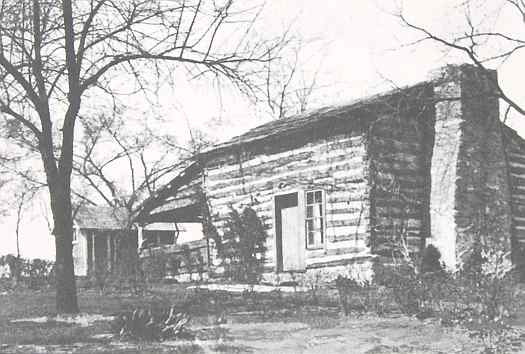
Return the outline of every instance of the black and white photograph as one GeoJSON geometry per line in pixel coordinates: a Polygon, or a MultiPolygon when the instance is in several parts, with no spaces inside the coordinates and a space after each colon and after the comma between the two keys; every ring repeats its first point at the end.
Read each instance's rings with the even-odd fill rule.
{"type": "Polygon", "coordinates": [[[0,0],[0,353],[176,353],[238,353],[475,354],[525,353],[525,0],[0,0]]]}

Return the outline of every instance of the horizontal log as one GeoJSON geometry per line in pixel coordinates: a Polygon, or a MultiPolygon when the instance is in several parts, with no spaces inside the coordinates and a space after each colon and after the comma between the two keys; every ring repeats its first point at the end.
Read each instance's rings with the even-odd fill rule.
{"type": "Polygon", "coordinates": [[[522,217],[514,216],[512,219],[515,226],[521,226],[525,227],[525,217],[522,217]]]}
{"type": "Polygon", "coordinates": [[[515,175],[516,174],[511,174],[510,179],[511,186],[516,187],[525,187],[525,176],[515,175]]]}
{"type": "Polygon", "coordinates": [[[254,192],[262,189],[258,186],[266,184],[268,189],[272,189],[275,183],[267,183],[272,182],[281,183],[283,180],[301,178],[302,181],[309,181],[307,183],[331,185],[363,180],[368,178],[368,174],[363,168],[355,169],[350,169],[343,165],[336,166],[332,169],[310,171],[305,164],[305,169],[287,169],[285,173],[281,173],[277,171],[246,175],[245,177],[221,181],[213,184],[209,183],[205,186],[210,194],[223,192],[226,190],[235,190],[235,185],[239,190],[243,190],[254,192]]]}
{"type": "Polygon", "coordinates": [[[518,166],[520,167],[525,166],[525,154],[520,154],[514,153],[510,152],[512,153],[508,153],[508,156],[510,161],[510,165],[513,166],[518,166]]]}
{"type": "Polygon", "coordinates": [[[509,164],[510,166],[510,173],[513,175],[521,175],[521,176],[525,175],[525,165],[513,163],[514,162],[510,162],[509,164]]]}
{"type": "Polygon", "coordinates": [[[332,184],[323,184],[317,183],[307,174],[302,174],[300,175],[293,175],[288,178],[268,182],[264,185],[240,186],[236,186],[218,191],[208,190],[210,199],[231,198],[254,195],[254,196],[262,190],[273,190],[277,194],[281,194],[289,189],[308,190],[321,189],[327,191],[338,191],[349,190],[349,191],[361,189],[366,185],[366,181],[362,179],[340,181],[340,183],[332,184]],[[283,190],[278,189],[279,185],[285,185],[287,188],[283,190]]]}
{"type": "MultiPolygon", "coordinates": [[[[406,200],[423,200],[426,194],[426,190],[422,188],[418,188],[416,189],[405,189],[401,190],[397,199],[400,202],[406,202],[406,200]]],[[[373,190],[374,201],[378,198],[382,198],[387,199],[396,197],[396,193],[382,189],[377,188],[373,190]]]]}
{"type": "Polygon", "coordinates": [[[262,165],[255,169],[242,168],[243,173],[238,175],[223,175],[220,179],[212,180],[208,178],[205,182],[207,190],[218,190],[218,192],[224,191],[223,185],[234,183],[239,184],[243,184],[247,187],[256,184],[263,184],[269,181],[273,181],[296,175],[305,175],[311,179],[317,176],[324,178],[333,174],[333,171],[342,170],[352,170],[363,175],[363,169],[365,165],[362,156],[358,155],[353,157],[342,156],[340,159],[334,160],[313,161],[305,160],[301,160],[294,164],[287,164],[280,168],[276,166],[266,165],[262,165]]]}
{"type": "Polygon", "coordinates": [[[402,175],[394,173],[390,173],[389,171],[379,171],[374,177],[375,182],[379,186],[383,185],[390,186],[394,181],[397,185],[404,186],[420,186],[425,184],[425,176],[418,174],[414,173],[409,175],[402,175]]]}
{"type": "Polygon", "coordinates": [[[329,223],[330,221],[349,220],[357,220],[355,221],[361,220],[359,221],[367,220],[368,216],[363,213],[356,212],[354,213],[350,213],[343,210],[339,212],[341,213],[333,213],[326,215],[326,219],[329,223]]]}
{"type": "Polygon", "coordinates": [[[375,217],[376,219],[387,218],[399,219],[406,220],[415,219],[419,219],[423,216],[421,210],[414,210],[409,211],[403,210],[395,210],[392,208],[386,208],[376,207],[375,212],[376,210],[375,217]]]}
{"type": "Polygon", "coordinates": [[[326,247],[328,248],[326,249],[337,249],[353,247],[363,248],[363,249],[368,247],[369,239],[369,234],[363,234],[356,238],[344,240],[343,239],[335,241],[331,241],[327,243],[326,247]]]}
{"type": "Polygon", "coordinates": [[[359,219],[360,218],[354,218],[356,219],[336,220],[327,220],[327,227],[336,227],[355,226],[369,224],[368,220],[363,218],[359,219]]]}
{"type": "MultiPolygon", "coordinates": [[[[266,164],[285,159],[290,156],[297,155],[303,159],[310,156],[318,155],[318,162],[335,155],[334,151],[365,151],[365,147],[363,143],[363,137],[359,136],[351,137],[333,136],[330,141],[322,141],[308,144],[300,148],[291,149],[286,151],[269,155],[264,154],[260,154],[253,158],[242,162],[243,168],[248,168],[262,164],[266,164]]],[[[212,176],[226,172],[231,172],[237,169],[238,161],[236,156],[230,156],[227,160],[234,162],[231,164],[215,164],[211,163],[207,165],[207,176],[212,176]]]]}
{"type": "Polygon", "coordinates": [[[341,242],[351,242],[366,241],[369,239],[370,235],[369,233],[359,233],[357,234],[353,233],[349,233],[349,234],[333,236],[329,236],[328,238],[329,242],[336,245],[340,243],[341,242]]]}
{"type": "Polygon", "coordinates": [[[326,232],[329,238],[332,236],[336,237],[339,236],[352,235],[363,233],[363,234],[368,233],[369,229],[368,219],[365,219],[366,223],[364,223],[359,226],[346,226],[328,227],[326,232]]]}

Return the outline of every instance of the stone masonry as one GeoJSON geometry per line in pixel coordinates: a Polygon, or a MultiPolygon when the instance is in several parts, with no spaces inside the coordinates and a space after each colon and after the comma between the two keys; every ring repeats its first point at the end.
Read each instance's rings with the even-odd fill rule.
{"type": "Polygon", "coordinates": [[[431,194],[430,203],[431,225],[431,242],[439,248],[447,265],[453,268],[472,248],[476,242],[497,249],[510,250],[512,220],[510,190],[499,111],[498,98],[494,93],[492,81],[497,79],[496,73],[492,71],[488,77],[472,66],[448,66],[435,77],[435,108],[436,112],[435,139],[431,168],[431,194]]]}

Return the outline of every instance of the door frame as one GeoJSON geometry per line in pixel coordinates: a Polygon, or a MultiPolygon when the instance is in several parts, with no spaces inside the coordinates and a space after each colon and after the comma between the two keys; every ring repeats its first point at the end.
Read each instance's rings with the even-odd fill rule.
{"type": "MultiPolygon", "coordinates": [[[[285,195],[292,194],[297,194],[298,220],[299,228],[302,234],[305,256],[306,258],[306,249],[305,226],[305,192],[303,189],[293,188],[280,190],[272,195],[272,218],[273,226],[274,252],[275,265],[274,267],[275,273],[283,272],[283,265],[282,258],[280,261],[278,255],[277,232],[277,214],[276,202],[277,198],[285,195]]],[[[282,257],[282,250],[281,251],[281,259],[282,257]]],[[[305,266],[306,269],[306,263],[305,266]]]]}

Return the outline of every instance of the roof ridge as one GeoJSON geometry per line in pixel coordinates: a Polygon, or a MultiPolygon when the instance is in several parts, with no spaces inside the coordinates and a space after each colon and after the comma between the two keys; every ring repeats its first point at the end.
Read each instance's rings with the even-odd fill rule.
{"type": "Polygon", "coordinates": [[[294,131],[308,126],[314,123],[319,122],[341,111],[345,112],[375,104],[379,101],[407,91],[426,86],[434,81],[423,81],[416,84],[393,88],[393,89],[359,98],[347,102],[324,106],[301,113],[289,116],[284,118],[272,120],[248,130],[244,133],[223,142],[214,145],[199,154],[202,155],[207,155],[217,151],[252,142],[266,139],[277,135],[281,132],[294,131]],[[275,128],[283,128],[276,132],[275,128]],[[315,120],[311,118],[318,116],[315,120]],[[296,127],[292,125],[298,123],[296,127]]]}

